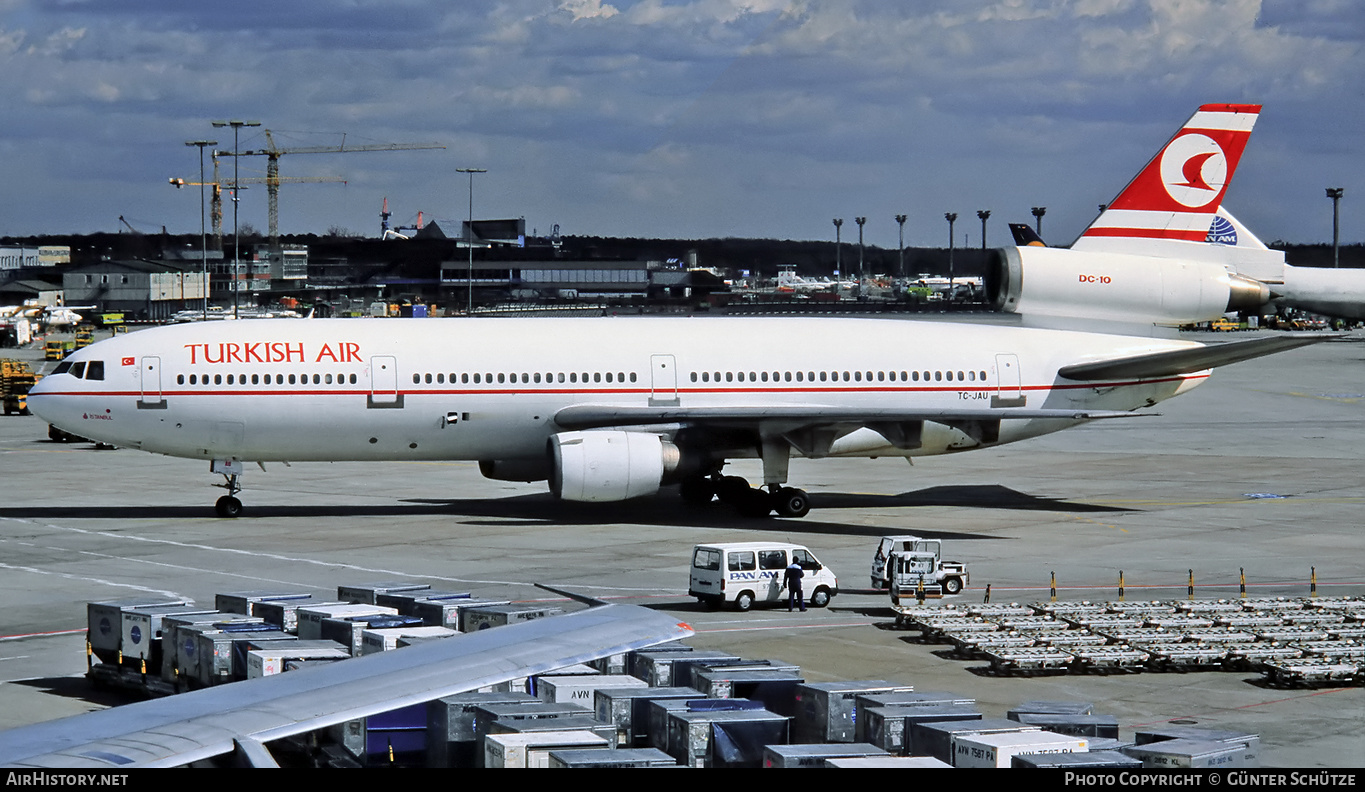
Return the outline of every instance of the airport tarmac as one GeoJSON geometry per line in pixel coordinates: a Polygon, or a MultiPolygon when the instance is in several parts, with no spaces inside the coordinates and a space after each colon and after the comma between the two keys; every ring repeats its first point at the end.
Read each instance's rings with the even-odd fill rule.
{"type": "MultiPolygon", "coordinates": [[[[1001,448],[919,460],[793,460],[790,483],[810,491],[813,509],[806,519],[745,520],[722,506],[684,508],[672,488],[651,499],[604,505],[559,503],[540,485],[486,481],[473,463],[302,464],[249,470],[243,479],[245,515],[236,521],[214,517],[215,482],[205,463],[47,440],[46,425],[34,417],[0,417],[0,729],[104,707],[119,699],[91,690],[83,678],[85,603],[153,593],[173,594],[212,604],[214,593],[283,586],[330,598],[337,585],[406,579],[523,601],[556,599],[530,584],[539,581],[666,610],[697,629],[691,645],[798,663],[809,681],[880,679],[972,696],[991,718],[1026,700],[1085,700],[1118,719],[1124,739],[1137,727],[1174,721],[1261,734],[1263,766],[1359,767],[1365,740],[1365,689],[1358,685],[1274,689],[1255,672],[1121,673],[1105,675],[993,676],[984,661],[956,659],[946,645],[921,643],[916,632],[895,630],[887,596],[867,590],[871,557],[878,536],[908,532],[943,539],[947,557],[967,562],[972,584],[955,602],[978,602],[989,583],[993,602],[1045,602],[1054,571],[1062,600],[1115,600],[1119,570],[1125,574],[1128,600],[1184,598],[1190,569],[1198,597],[1237,597],[1240,570],[1245,570],[1249,596],[1307,596],[1312,569],[1321,595],[1365,595],[1365,539],[1360,519],[1365,495],[1365,342],[1353,337],[1220,369],[1205,385],[1152,409],[1158,416],[1106,421],[1001,448]],[[709,611],[686,594],[690,549],[694,544],[766,537],[803,543],[838,574],[844,590],[826,610],[709,611]]],[[[758,479],[758,463],[741,461],[726,469],[758,479]]]]}

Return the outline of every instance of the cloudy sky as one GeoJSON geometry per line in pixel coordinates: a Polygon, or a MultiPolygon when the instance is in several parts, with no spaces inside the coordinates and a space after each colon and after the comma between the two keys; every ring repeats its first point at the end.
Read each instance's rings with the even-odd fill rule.
{"type": "MultiPolygon", "coordinates": [[[[0,0],[0,235],[116,231],[121,214],[141,230],[198,231],[198,190],[171,188],[167,177],[197,178],[198,155],[185,141],[210,137],[231,150],[231,131],[212,129],[211,119],[259,119],[282,147],[438,141],[446,150],[283,156],[282,176],[343,178],[347,182],[284,185],[279,216],[284,233],[323,233],[333,226],[378,236],[380,204],[386,196],[396,224],[412,224],[418,212],[454,225],[468,213],[468,183],[457,167],[488,168],[473,181],[476,217],[525,217],[529,231],[626,236],[832,239],[832,217],[845,218],[844,239],[856,238],[855,216],[866,216],[868,244],[896,245],[896,214],[907,214],[906,244],[946,245],[945,211],[959,212],[958,233],[980,244],[976,210],[991,209],[990,244],[1006,242],[1005,221],[1031,221],[1030,206],[1047,206],[1043,236],[1067,244],[1202,102],[1255,102],[1265,107],[1227,199],[1230,209],[1265,240],[1331,241],[1331,207],[1323,188],[1343,186],[1343,240],[1365,242],[1365,5],[1355,0],[283,0],[211,4],[173,0],[0,0]]],[[[240,221],[266,229],[265,189],[243,192],[240,221]]],[[[243,158],[242,176],[263,176],[264,158],[243,158]]],[[[241,134],[243,150],[266,145],[258,128],[241,134]]]]}

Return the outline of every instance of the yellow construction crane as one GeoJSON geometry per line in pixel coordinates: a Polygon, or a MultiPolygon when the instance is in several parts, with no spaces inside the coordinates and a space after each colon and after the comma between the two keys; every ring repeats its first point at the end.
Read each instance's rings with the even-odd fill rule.
{"type": "MultiPolygon", "coordinates": [[[[264,129],[268,148],[242,151],[235,156],[264,156],[268,158],[265,181],[269,195],[269,233],[271,246],[278,246],[278,185],[289,180],[279,177],[279,158],[286,154],[332,154],[371,151],[382,151],[444,149],[444,145],[433,143],[388,143],[384,144],[346,145],[344,133],[340,145],[312,146],[281,148],[276,145],[270,130],[264,129]]],[[[215,156],[234,156],[232,151],[214,151],[215,156]]]]}
{"type": "MultiPolygon", "coordinates": [[[[214,164],[214,181],[201,182],[174,177],[169,178],[169,183],[179,189],[188,186],[211,186],[211,213],[214,249],[222,249],[222,188],[232,188],[231,180],[225,183],[218,180],[218,163],[216,155],[213,160],[214,164]]],[[[334,177],[287,177],[275,179],[274,190],[278,191],[278,185],[284,183],[348,183],[345,179],[334,177]]],[[[270,227],[272,244],[278,243],[278,234],[277,201],[271,201],[270,227]]],[[[269,184],[267,177],[247,177],[238,179],[239,185],[269,184]]]]}

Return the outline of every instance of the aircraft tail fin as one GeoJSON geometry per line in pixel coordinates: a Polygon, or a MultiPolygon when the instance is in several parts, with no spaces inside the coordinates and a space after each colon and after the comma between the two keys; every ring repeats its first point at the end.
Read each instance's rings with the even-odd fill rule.
{"type": "Polygon", "coordinates": [[[1012,223],[1008,224],[1016,246],[1029,246],[1046,247],[1046,243],[1041,238],[1034,229],[1023,223],[1012,223]]]}
{"type": "Polygon", "coordinates": [[[1262,106],[1251,104],[1210,104],[1202,105],[1083,233],[1072,249],[1136,250],[1145,247],[1139,240],[1207,241],[1218,211],[1262,106]]]}

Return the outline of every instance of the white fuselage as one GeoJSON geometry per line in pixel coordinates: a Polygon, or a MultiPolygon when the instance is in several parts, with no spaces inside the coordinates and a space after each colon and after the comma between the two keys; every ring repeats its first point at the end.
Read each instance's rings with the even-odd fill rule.
{"type": "MultiPolygon", "coordinates": [[[[167,326],[107,339],[70,356],[71,369],[41,380],[28,399],[34,412],[57,427],[92,440],[174,456],[252,461],[544,459],[547,438],[561,431],[553,419],[558,410],[572,405],[716,407],[753,406],[985,408],[995,396],[1032,408],[1127,410],[1148,406],[1200,383],[1208,372],[1144,380],[1080,383],[1057,379],[1059,366],[1199,345],[1191,342],[1040,329],[879,319],[613,317],[609,318],[263,320],[167,326]],[[102,363],[102,379],[94,379],[92,362],[102,363]]],[[[979,446],[954,428],[929,423],[920,448],[899,450],[869,428],[843,433],[828,455],[927,455],[979,446]]],[[[1072,426],[1076,420],[1005,420],[997,442],[1004,443],[1072,426]]],[[[726,449],[724,456],[752,456],[744,449],[726,449]]]]}

